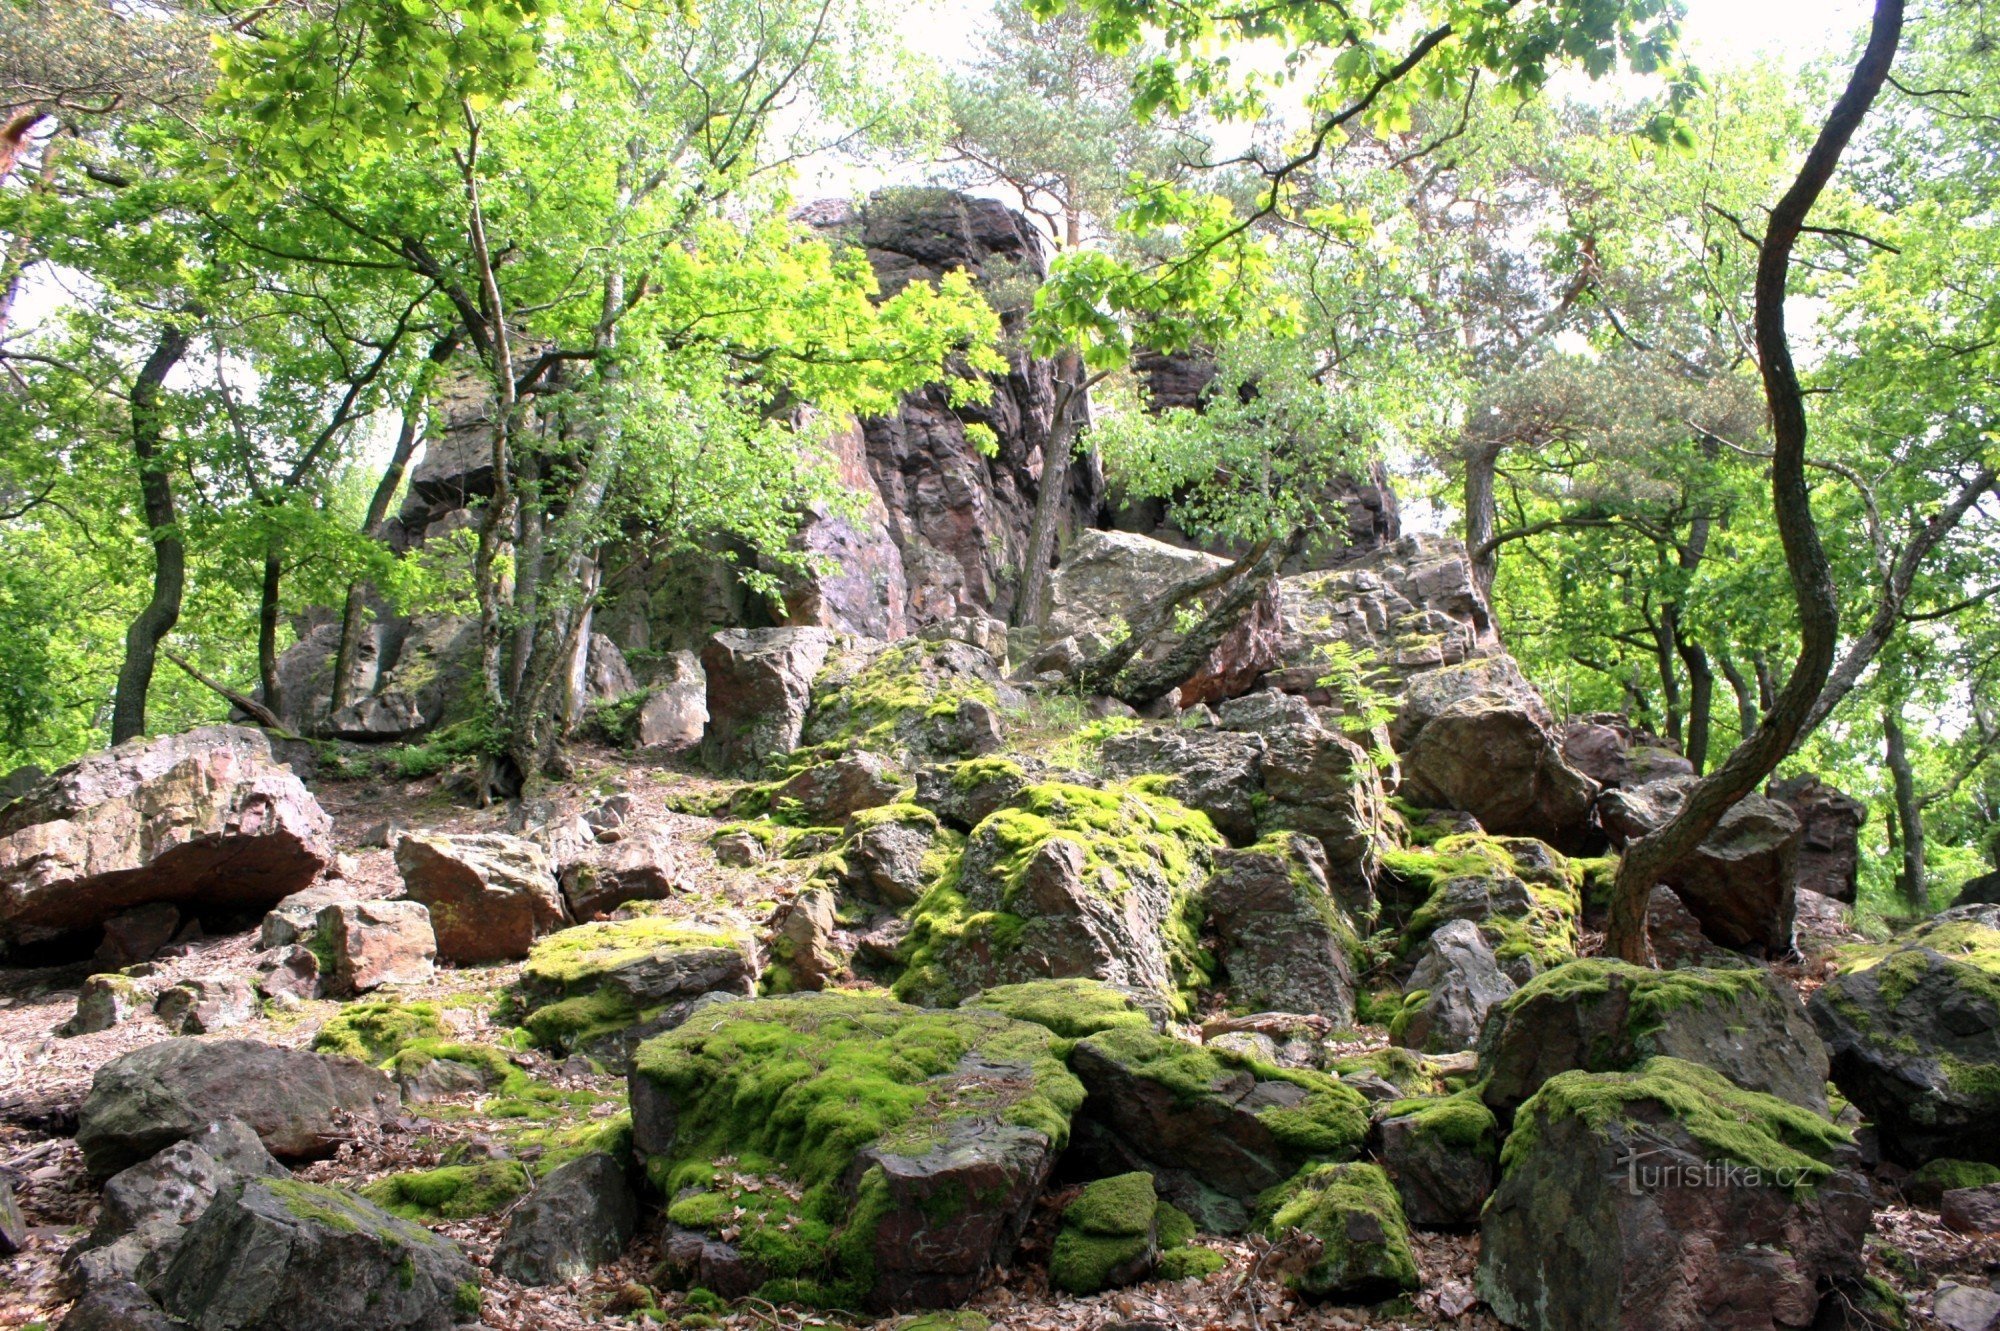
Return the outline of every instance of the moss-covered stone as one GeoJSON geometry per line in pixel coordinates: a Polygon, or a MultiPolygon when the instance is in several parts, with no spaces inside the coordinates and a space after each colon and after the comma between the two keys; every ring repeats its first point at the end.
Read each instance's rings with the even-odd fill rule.
{"type": "Polygon", "coordinates": [[[1604,1072],[1629,1069],[1660,1054],[1713,1066],[1738,1085],[1777,1095],[1814,1111],[1825,1111],[1826,1054],[1796,996],[1760,967],[1652,971],[1607,958],[1573,961],[1535,978],[1489,1014],[1478,1051],[1486,1103],[1504,1115],[1511,1112],[1551,1076],[1573,1070],[1604,1072]]]}
{"type": "Polygon", "coordinates": [[[1320,1241],[1320,1257],[1302,1271],[1287,1277],[1287,1283],[1309,1297],[1372,1301],[1416,1289],[1419,1280],[1407,1224],[1395,1188],[1380,1166],[1364,1163],[1322,1165],[1301,1172],[1267,1199],[1269,1234],[1275,1239],[1297,1229],[1320,1241]]]}
{"type": "Polygon", "coordinates": [[[710,992],[748,994],[755,979],[755,944],[745,932],[729,928],[697,927],[656,915],[581,925],[555,933],[537,943],[524,964],[517,992],[521,1023],[539,1046],[562,1054],[584,1052],[621,1068],[632,1047],[672,1010],[710,992]]]}
{"type": "Polygon", "coordinates": [[[1928,1162],[1915,1171],[1903,1188],[1904,1195],[1918,1204],[1935,1206],[1945,1192],[1962,1189],[1983,1187],[2000,1182],[2000,1164],[1952,1159],[1941,1159],[1928,1162]]]}
{"type": "Polygon", "coordinates": [[[1389,853],[1384,865],[1414,890],[1426,890],[1422,904],[1412,913],[1401,936],[1404,955],[1414,951],[1436,928],[1451,919],[1472,920],[1486,937],[1502,967],[1518,979],[1574,958],[1581,910],[1580,875],[1572,862],[1537,840],[1459,834],[1442,839],[1433,846],[1389,853]]]}
{"type": "Polygon", "coordinates": [[[1501,1138],[1498,1120],[1470,1089],[1450,1096],[1394,1101],[1379,1110],[1371,1150],[1391,1176],[1409,1222],[1420,1227],[1449,1228],[1473,1224],[1493,1185],[1501,1138]]]}
{"type": "Polygon", "coordinates": [[[1152,1029],[1156,1023],[1134,993],[1087,977],[1030,981],[988,989],[966,1000],[962,1007],[993,1012],[1043,1026],[1065,1041],[1073,1041],[1102,1031],[1123,1027],[1152,1029]]]}
{"type": "Polygon", "coordinates": [[[1049,1263],[1051,1285],[1072,1294],[1087,1295],[1142,1279],[1150,1270],[1157,1254],[1156,1213],[1159,1205],[1151,1174],[1134,1172],[1090,1183],[1065,1210],[1049,1263]]]}
{"type": "Polygon", "coordinates": [[[1048,1029],[985,1011],[921,1011],[883,998],[830,992],[711,1006],[639,1048],[631,1076],[635,1142],[675,1224],[716,1235],[727,1226],[743,1256],[765,1277],[769,1295],[839,1304],[950,1301],[969,1292],[993,1261],[1003,1259],[1082,1099],[1082,1089],[1063,1067],[1048,1029]]]}
{"type": "Polygon", "coordinates": [[[463,1220],[496,1213],[529,1189],[532,1180],[526,1167],[514,1160],[493,1160],[477,1164],[445,1166],[429,1170],[392,1174],[362,1186],[360,1194],[393,1214],[416,1221],[463,1220]]]}
{"type": "Polygon", "coordinates": [[[1018,700],[1018,694],[1004,686],[995,663],[984,653],[956,641],[909,639],[872,652],[848,651],[830,660],[816,681],[802,737],[806,745],[863,748],[899,757],[912,754],[923,757],[982,752],[980,730],[960,713],[973,703],[995,718],[1004,693],[1018,700]]]}
{"type": "Polygon", "coordinates": [[[318,1052],[347,1056],[378,1065],[416,1041],[441,1039],[446,1033],[436,1005],[425,1003],[399,1003],[391,1000],[349,1003],[325,1023],[314,1038],[313,1047],[318,1052]]]}
{"type": "Polygon", "coordinates": [[[909,913],[908,967],[894,986],[899,997],[936,1004],[955,1002],[968,992],[1044,977],[1095,976],[1162,992],[1185,1008],[1185,992],[1205,983],[1210,964],[1199,943],[1197,890],[1210,852],[1223,843],[1206,817],[1157,792],[1158,782],[1145,778],[1100,789],[1053,782],[1024,787],[976,827],[958,861],[909,913]]]}

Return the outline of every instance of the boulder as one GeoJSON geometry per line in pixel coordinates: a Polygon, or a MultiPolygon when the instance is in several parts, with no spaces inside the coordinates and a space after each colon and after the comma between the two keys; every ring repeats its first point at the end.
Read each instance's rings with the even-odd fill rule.
{"type": "Polygon", "coordinates": [[[480,1299],[477,1270],[453,1242],[340,1189],[292,1180],[259,1178],[231,1184],[193,1224],[159,1283],[160,1300],[169,1313],[201,1327],[248,1331],[439,1331],[477,1321],[480,1299]]]}
{"type": "Polygon", "coordinates": [[[1743,956],[1712,942],[1702,930],[1699,921],[1676,891],[1664,885],[1654,887],[1648,898],[1646,916],[1647,935],[1658,967],[1669,970],[1693,967],[1738,966],[1749,964],[1743,956]]]}
{"type": "Polygon", "coordinates": [[[1791,809],[1803,828],[1798,854],[1796,885],[1844,903],[1854,903],[1858,886],[1859,832],[1866,819],[1867,805],[1820,780],[1816,775],[1806,774],[1771,783],[1769,797],[1791,809]]]}
{"type": "Polygon", "coordinates": [[[1258,815],[1259,834],[1278,829],[1298,830],[1319,839],[1326,853],[1329,878],[1338,900],[1352,915],[1372,912],[1381,854],[1388,841],[1384,828],[1389,802],[1380,774],[1367,753],[1356,742],[1325,730],[1315,723],[1275,727],[1265,732],[1266,749],[1262,770],[1266,799],[1258,815]]]}
{"type": "Polygon", "coordinates": [[[708,722],[707,680],[699,658],[691,651],[676,651],[667,656],[633,722],[632,742],[641,748],[687,749],[701,742],[708,722]]]}
{"type": "Polygon", "coordinates": [[[360,1124],[374,1123],[395,1110],[398,1098],[390,1079],[359,1061],[280,1048],[251,1041],[175,1039],[152,1044],[117,1057],[98,1069],[78,1113],[77,1141],[90,1174],[103,1178],[138,1162],[220,1120],[233,1117],[253,1128],[271,1154],[287,1160],[326,1156],[360,1124]]]}
{"type": "Polygon", "coordinates": [[[1097,1130],[1094,1140],[1085,1143],[1099,1168],[1144,1169],[1153,1174],[1162,1194],[1212,1232],[1240,1232],[1248,1226],[1250,1211],[1260,1194],[1291,1177],[1306,1161],[1356,1155],[1367,1135],[1367,1105],[1358,1093],[1323,1074],[1274,1068],[1226,1050],[1197,1046],[1132,1025],[1102,1031],[1080,1041],[1071,1053],[1071,1067],[1088,1092],[1084,1113],[1097,1130]]]}
{"type": "Polygon", "coordinates": [[[175,905],[165,902],[152,902],[121,913],[105,921],[102,935],[92,960],[109,967],[120,967],[151,960],[173,942],[182,925],[182,914],[175,905]]]}
{"type": "Polygon", "coordinates": [[[1404,1005],[1390,1028],[1394,1044],[1428,1053],[1446,1053],[1475,1048],[1490,1011],[1513,994],[1517,986],[1499,967],[1493,952],[1475,923],[1459,918],[1442,925],[1425,941],[1410,976],[1403,985],[1404,1005]]]}
{"type": "Polygon", "coordinates": [[[501,834],[453,835],[411,832],[399,839],[393,851],[407,897],[428,907],[439,959],[460,964],[516,960],[525,957],[536,939],[569,921],[568,913],[547,853],[532,841],[501,834]]]}
{"type": "Polygon", "coordinates": [[[286,1001],[320,997],[322,988],[319,957],[307,947],[294,944],[253,954],[250,960],[255,970],[257,986],[267,999],[286,1001]]]}
{"type": "Polygon", "coordinates": [[[855,944],[851,936],[838,926],[834,893],[824,887],[809,887],[781,908],[773,920],[772,963],[763,980],[765,992],[817,991],[850,977],[855,944]]]}
{"type": "Polygon", "coordinates": [[[863,810],[894,803],[903,785],[902,774],[878,754],[860,750],[807,768],[788,779],[774,791],[773,801],[795,800],[803,816],[814,825],[836,825],[863,810]]]}
{"type": "MultiPolygon", "coordinates": [[[[1115,619],[1135,622],[1158,596],[1178,583],[1224,569],[1232,561],[1130,532],[1085,530],[1065,552],[1050,585],[1050,606],[1045,633],[1053,639],[1099,631],[1115,619]]],[[[1282,608],[1276,587],[1271,588],[1178,687],[1182,708],[1226,699],[1248,691],[1265,672],[1280,663],[1282,608]]],[[[1143,666],[1163,660],[1181,643],[1179,634],[1170,631],[1143,649],[1135,665],[1143,666]]],[[[1187,604],[1202,610],[1225,594],[1217,590],[1187,604]]]]}
{"type": "MultiPolygon", "coordinates": [[[[1032,759],[991,757],[922,767],[917,771],[915,804],[931,812],[940,823],[959,832],[970,832],[993,813],[1015,801],[1026,787],[1058,778],[1048,766],[1032,759]]],[[[1063,773],[1059,779],[1071,782],[1071,774],[1063,773]]],[[[1076,784],[1089,784],[1086,778],[1076,777],[1076,784]]]]}
{"type": "MultiPolygon", "coordinates": [[[[1788,806],[1752,793],[1732,807],[1709,835],[1687,858],[1664,871],[1660,879],[1680,896],[1709,939],[1726,947],[1780,957],[1792,950],[1802,825],[1788,806]]],[[[1605,793],[1598,812],[1614,844],[1621,846],[1664,825],[1679,808],[1692,779],[1663,779],[1633,788],[1605,793]]]]}
{"type": "Polygon", "coordinates": [[[1274,1239],[1297,1229],[1318,1242],[1318,1255],[1303,1269],[1286,1277],[1286,1283],[1309,1298],[1368,1303],[1417,1289],[1419,1278],[1407,1224],[1397,1192],[1380,1166],[1369,1162],[1321,1165],[1301,1172],[1274,1195],[1275,1209],[1268,1227],[1274,1239]]]}
{"type": "Polygon", "coordinates": [[[1215,707],[1216,725],[1225,730],[1265,735],[1296,726],[1312,727],[1320,724],[1312,704],[1301,696],[1270,689],[1262,689],[1245,695],[1223,701],[1215,707]]]}
{"type": "Polygon", "coordinates": [[[226,1185],[250,1177],[286,1177],[288,1172],[269,1155],[252,1129],[236,1119],[224,1119],[112,1176],[104,1185],[99,1211],[91,1232],[65,1253],[61,1265],[76,1286],[89,1290],[128,1281],[154,1286],[191,1225],[226,1185]]]}
{"type": "Polygon", "coordinates": [[[1142,1170],[1092,1182],[1064,1209],[1050,1257],[1050,1284],[1069,1294],[1085,1296],[1143,1280],[1150,1275],[1159,1257],[1158,1202],[1152,1177],[1142,1170]]]}
{"type": "Polygon", "coordinates": [[[570,918],[584,922],[632,901],[665,900],[690,890],[676,845],[662,830],[649,829],[608,842],[598,841],[562,864],[559,881],[570,918]]]}
{"type": "Polygon", "coordinates": [[[169,1319],[150,1294],[135,1283],[127,1280],[113,1282],[90,1290],[72,1306],[56,1331],[185,1331],[185,1324],[169,1319]]]}
{"type": "MultiPolygon", "coordinates": [[[[150,975],[137,975],[112,972],[87,977],[79,992],[75,1014],[57,1031],[60,1036],[72,1037],[109,1029],[151,1009],[164,985],[164,979],[150,975]]],[[[132,969],[144,972],[151,968],[142,966],[132,969]]]]}
{"type": "Polygon", "coordinates": [[[2000,905],[2000,870],[1967,880],[1961,887],[1952,904],[1954,908],[1975,905],[2000,905]]]}
{"type": "Polygon", "coordinates": [[[702,743],[702,759],[710,769],[730,776],[756,777],[768,758],[788,753],[798,746],[814,680],[834,643],[834,635],[820,628],[772,628],[768,629],[729,629],[715,635],[700,654],[706,679],[708,724],[702,743]]]}
{"type": "MultiPolygon", "coordinates": [[[[920,1010],[871,996],[825,993],[758,999],[705,1010],[639,1048],[630,1078],[634,1148],[669,1194],[668,1221],[687,1234],[676,1241],[694,1262],[688,1278],[721,1278],[746,1292],[797,1269],[821,1272],[818,1297],[834,1305],[882,1310],[955,1305],[971,1294],[1008,1258],[1064,1142],[1081,1090],[1056,1056],[1056,1037],[1045,1028],[990,1012],[920,1010]],[[796,1226],[792,1201],[801,1190],[820,1199],[825,1227],[796,1226]],[[735,1162],[760,1159],[757,1177],[735,1162]]],[[[792,1287],[780,1278],[765,1295],[792,1287]]]]}
{"type": "Polygon", "coordinates": [[[1945,1331],[2000,1331],[2000,1293],[1989,1289],[1947,1281],[1940,1284],[1932,1300],[1932,1316],[1945,1331]]]}
{"type": "Polygon", "coordinates": [[[1149,726],[1107,737],[1100,749],[1101,768],[1108,778],[1129,779],[1145,775],[1165,775],[1174,778],[1167,791],[1183,803],[1206,814],[1221,833],[1240,845],[1258,838],[1258,811],[1263,802],[1263,763],[1265,743],[1260,735],[1164,726],[1149,726]]]}
{"type": "Polygon", "coordinates": [[[248,978],[228,974],[211,974],[186,979],[161,990],[154,1003],[154,1012],[172,1032],[183,1035],[210,1034],[244,1024],[259,1014],[258,993],[248,978]]]}
{"type": "Polygon", "coordinates": [[[556,933],[535,946],[522,969],[519,991],[526,1013],[521,1024],[545,1047],[563,1054],[584,1053],[622,1069],[640,1040],[679,1023],[705,995],[746,995],[753,992],[760,967],[754,942],[741,930],[692,926],[652,915],[582,925],[556,933]]]}
{"type": "MultiPolygon", "coordinates": [[[[261,951],[309,943],[317,926],[319,913],[324,907],[357,900],[360,894],[353,885],[344,881],[320,882],[283,898],[267,912],[260,926],[258,947],[261,951]]],[[[385,839],[385,845],[392,845],[398,832],[385,839]]]]}
{"type": "Polygon", "coordinates": [[[1372,1131],[1372,1150],[1393,1183],[1408,1222],[1422,1228],[1455,1228],[1477,1224],[1481,1210],[1494,1185],[1501,1135],[1496,1118],[1474,1093],[1469,1091],[1442,1098],[1395,1101],[1384,1108],[1372,1131]]]}
{"type": "Polygon", "coordinates": [[[951,1003],[979,989],[1040,978],[1089,977],[1169,995],[1198,962],[1183,915],[1199,888],[1208,853],[1221,842],[1206,818],[1173,800],[1131,785],[1099,790],[1053,782],[1028,786],[976,827],[959,858],[956,892],[930,894],[912,910],[908,968],[896,984],[897,996],[933,1004],[951,1003]]]}
{"type": "Polygon", "coordinates": [[[130,742],[70,764],[0,810],[0,948],[27,945],[103,925],[123,912],[148,903],[192,904],[217,913],[261,910],[307,885],[332,862],[330,821],[296,775],[273,759],[269,743],[261,731],[231,726],[213,726],[155,740],[130,742]]]}
{"type": "Polygon", "coordinates": [[[324,906],[318,914],[315,933],[318,955],[330,959],[331,969],[322,980],[331,994],[349,998],[388,985],[416,985],[431,979],[437,947],[429,910],[417,901],[358,901],[324,906]]]}
{"type": "Polygon", "coordinates": [[[1320,1015],[1339,1027],[1352,1024],[1360,942],[1352,924],[1333,897],[1321,843],[1301,833],[1279,833],[1248,849],[1216,851],[1215,868],[1201,894],[1232,1003],[1241,1008],[1320,1015]]]}
{"type": "Polygon", "coordinates": [[[1809,1010],[1829,1050],[1834,1084],[1875,1123],[1885,1155],[1908,1166],[1939,1157],[2000,1163],[2000,1143],[1991,1128],[2000,1118],[2000,930],[1951,910],[1898,945],[1853,948],[1842,958],[1848,969],[1815,992],[1809,1010]]]}
{"type": "Polygon", "coordinates": [[[1866,1179],[1848,1165],[1847,1131],[1792,1103],[1740,1089],[1716,1071],[1668,1058],[1655,1058],[1631,1072],[1557,1075],[1523,1106],[1502,1155],[1502,1179],[1482,1215],[1477,1289],[1506,1325],[1555,1331],[1704,1331],[1719,1326],[1775,1330],[1812,1325],[1826,1283],[1860,1273],[1861,1246],[1873,1207],[1866,1179]]]}
{"type": "Polygon", "coordinates": [[[1943,1193],[1940,1199],[1940,1220],[1948,1229],[1967,1234],[1986,1234],[2000,1232],[2000,1184],[1990,1184],[1979,1187],[1956,1189],[1943,1193]]]}
{"type": "Polygon", "coordinates": [[[1605,958],[1571,962],[1534,979],[1492,1012],[1478,1047],[1484,1101],[1504,1117],[1511,1114],[1551,1077],[1573,1070],[1602,1073],[1626,1070],[1659,1055],[1710,1067],[1745,1089],[1768,1094],[1819,1113],[1826,1112],[1827,1051],[1794,993],[1762,968],[1655,972],[1605,958]]]}
{"type": "Polygon", "coordinates": [[[1444,838],[1429,847],[1400,852],[1385,860],[1404,883],[1397,897],[1425,892],[1421,903],[1408,917],[1401,935],[1405,953],[1414,953],[1438,927],[1455,920],[1473,922],[1492,949],[1501,969],[1518,984],[1574,958],[1582,904],[1575,865],[1537,840],[1468,834],[1444,838]]]}
{"type": "Polygon", "coordinates": [[[890,908],[900,910],[917,902],[930,881],[943,871],[942,857],[953,849],[956,838],[942,830],[936,814],[916,804],[897,803],[869,811],[850,821],[842,851],[846,871],[844,881],[851,889],[890,908]]]}
{"type": "Polygon", "coordinates": [[[567,1162],[543,1177],[527,1197],[509,1210],[506,1227],[493,1258],[494,1269],[524,1286],[573,1282],[621,1254],[638,1229],[638,1202],[622,1164],[611,1155],[595,1152],[567,1162]]]}
{"type": "Polygon", "coordinates": [[[1560,745],[1535,710],[1517,698],[1477,695],[1451,704],[1419,729],[1403,750],[1404,792],[1419,803],[1467,811],[1492,833],[1533,837],[1574,849],[1587,839],[1591,810],[1597,785],[1565,762],[1560,745]]]}
{"type": "Polygon", "coordinates": [[[982,649],[954,639],[907,639],[891,644],[862,641],[847,642],[830,655],[811,689],[811,707],[801,735],[808,745],[833,745],[885,755],[905,764],[992,753],[1003,746],[1000,707],[1020,705],[1024,696],[1003,678],[998,660],[982,649]]]}

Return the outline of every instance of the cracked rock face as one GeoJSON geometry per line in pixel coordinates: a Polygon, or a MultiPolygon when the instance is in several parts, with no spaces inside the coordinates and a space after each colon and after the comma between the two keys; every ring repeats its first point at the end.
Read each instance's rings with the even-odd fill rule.
{"type": "Polygon", "coordinates": [[[263,733],[242,727],[211,726],[151,741],[136,741],[86,757],[62,769],[0,810],[0,949],[31,945],[103,926],[111,918],[148,902],[197,903],[206,912],[260,911],[310,884],[332,861],[330,820],[291,769],[275,761],[263,733]]]}

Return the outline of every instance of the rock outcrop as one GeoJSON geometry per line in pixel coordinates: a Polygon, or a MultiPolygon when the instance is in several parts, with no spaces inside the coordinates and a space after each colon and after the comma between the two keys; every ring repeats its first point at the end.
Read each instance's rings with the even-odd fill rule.
{"type": "Polygon", "coordinates": [[[501,834],[451,835],[411,833],[398,839],[393,853],[408,897],[428,908],[438,958],[458,964],[516,960],[526,956],[536,939],[568,922],[568,912],[548,855],[534,842],[501,834]]]}
{"type": "Polygon", "coordinates": [[[143,903],[170,902],[200,913],[260,912],[308,884],[332,862],[328,817],[290,769],[276,762],[262,732],[230,726],[213,726],[151,741],[136,741],[90,755],[56,772],[0,811],[0,949],[25,946],[100,927],[113,917],[143,903]]]}
{"type": "Polygon", "coordinates": [[[1798,853],[1797,886],[1845,903],[1854,903],[1858,885],[1859,833],[1867,818],[1867,805],[1820,780],[1816,775],[1806,774],[1771,784],[1769,797],[1789,807],[1802,825],[1803,834],[1798,853]]]}

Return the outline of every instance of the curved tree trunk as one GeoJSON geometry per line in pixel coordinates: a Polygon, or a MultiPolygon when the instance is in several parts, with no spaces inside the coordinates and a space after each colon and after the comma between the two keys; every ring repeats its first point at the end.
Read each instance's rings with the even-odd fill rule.
{"type": "Polygon", "coordinates": [[[155,555],[154,585],[149,601],[129,626],[114,702],[111,735],[113,745],[145,734],[147,700],[160,643],[179,620],[185,584],[185,545],[178,527],[172,483],[161,454],[164,430],[158,399],[164,380],[187,351],[191,338],[176,325],[167,325],[136,379],[130,394],[130,427],[144,514],[155,555]]]}
{"type": "Polygon", "coordinates": [[[1494,539],[1497,531],[1497,506],[1496,487],[1497,465],[1501,452],[1500,444],[1480,444],[1467,454],[1463,494],[1466,528],[1465,543],[1475,584],[1482,598],[1490,602],[1497,566],[1498,549],[1494,539]]]}
{"type": "Polygon", "coordinates": [[[1838,607],[1831,571],[1814,522],[1805,465],[1808,427],[1802,390],[1789,347],[1784,308],[1792,253],[1810,210],[1833,175],[1843,151],[1886,81],[1901,37],[1905,0],[1877,0],[1868,44],[1790,188],[1773,209],[1759,255],[1755,286],[1756,345],[1774,439],[1772,478],[1774,510],[1797,607],[1800,651],[1783,689],[1761,725],[1690,791],[1677,814],[1663,827],[1626,847],[1614,889],[1607,948],[1631,963],[1651,964],[1652,956],[1645,923],[1646,902],[1665,871],[1693,850],[1736,802],[1756,788],[1782,760],[1805,725],[1832,668],[1838,643],[1838,607]]]}
{"type": "Polygon", "coordinates": [[[1040,626],[1046,621],[1049,585],[1063,509],[1067,502],[1075,439],[1080,428],[1087,422],[1088,394],[1092,380],[1086,379],[1080,357],[1073,351],[1065,351],[1058,361],[1059,386],[1048,439],[1043,451],[1043,466],[1012,623],[1018,627],[1040,626]]]}
{"type": "Polygon", "coordinates": [[[1897,884],[1899,893],[1912,908],[1921,911],[1928,906],[1928,891],[1925,866],[1925,837],[1921,804],[1916,794],[1913,768],[1909,756],[1902,715],[1902,701],[1898,699],[1886,705],[1883,714],[1886,765],[1892,776],[1894,818],[1891,823],[1892,838],[1899,853],[1897,884]]]}

